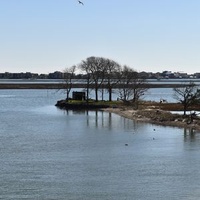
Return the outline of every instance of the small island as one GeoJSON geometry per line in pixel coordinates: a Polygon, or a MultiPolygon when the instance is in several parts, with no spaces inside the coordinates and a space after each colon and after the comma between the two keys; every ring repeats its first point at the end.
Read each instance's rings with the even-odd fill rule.
{"type": "Polygon", "coordinates": [[[163,99],[159,102],[141,100],[142,98],[149,88],[145,78],[141,77],[139,73],[126,66],[119,66],[116,62],[107,63],[104,58],[90,57],[78,67],[86,73],[85,88],[81,91],[85,92],[72,92],[72,98],[68,97],[72,88],[72,78],[76,67],[73,66],[67,70],[67,75],[65,82],[66,100],[61,100],[56,103],[56,106],[62,109],[71,110],[84,110],[102,110],[118,114],[129,119],[138,120],[168,126],[175,126],[198,129],[200,130],[200,117],[197,115],[200,110],[200,91],[197,85],[191,81],[187,84],[177,85],[173,88],[175,99],[178,101],[174,103],[168,103],[167,100],[163,99]],[[118,100],[113,100],[112,95],[114,92],[118,94],[118,100]],[[92,89],[94,92],[93,99],[90,99],[89,93],[92,89]],[[106,91],[108,95],[108,100],[104,100],[104,94],[106,91]],[[102,63],[103,69],[99,68],[99,63],[102,63]],[[113,71],[108,71],[113,66],[113,71]],[[99,98],[99,94],[101,94],[101,101],[99,98]],[[93,69],[94,65],[97,68],[93,69]],[[177,114],[177,111],[182,112],[177,114]]]}
{"type": "Polygon", "coordinates": [[[84,101],[80,101],[71,99],[67,101],[65,100],[61,100],[56,103],[56,106],[61,109],[72,110],[102,110],[106,112],[111,112],[130,119],[140,121],[147,122],[159,125],[168,126],[191,128],[198,130],[200,130],[200,118],[196,112],[200,110],[200,105],[192,105],[188,111],[189,114],[183,115],[183,111],[182,104],[178,103],[167,103],[147,101],[139,101],[136,109],[135,104],[131,102],[113,101],[112,102],[108,101],[100,101],[96,102],[93,100],[87,101],[89,102],[84,101]],[[177,114],[177,110],[179,113],[181,114],[177,114]]]}

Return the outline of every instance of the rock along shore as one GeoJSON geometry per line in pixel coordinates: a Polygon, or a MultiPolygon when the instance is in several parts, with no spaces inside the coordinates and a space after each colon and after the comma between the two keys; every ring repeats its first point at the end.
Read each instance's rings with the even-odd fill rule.
{"type": "Polygon", "coordinates": [[[158,125],[166,126],[170,126],[184,128],[200,130],[200,118],[198,117],[194,117],[196,118],[191,121],[191,117],[190,116],[184,117],[182,115],[176,114],[172,114],[171,112],[157,109],[150,109],[134,110],[130,108],[126,107],[122,108],[109,108],[103,109],[104,111],[114,113],[126,118],[133,120],[146,122],[158,125]]]}

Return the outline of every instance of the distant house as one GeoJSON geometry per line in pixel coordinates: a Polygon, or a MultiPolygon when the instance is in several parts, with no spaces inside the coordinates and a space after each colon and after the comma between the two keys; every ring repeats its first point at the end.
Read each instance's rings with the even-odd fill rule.
{"type": "Polygon", "coordinates": [[[196,78],[200,78],[200,73],[195,73],[194,76],[195,74],[196,78]]]}
{"type": "Polygon", "coordinates": [[[186,73],[180,72],[178,73],[179,77],[180,78],[189,78],[188,74],[186,73]]]}

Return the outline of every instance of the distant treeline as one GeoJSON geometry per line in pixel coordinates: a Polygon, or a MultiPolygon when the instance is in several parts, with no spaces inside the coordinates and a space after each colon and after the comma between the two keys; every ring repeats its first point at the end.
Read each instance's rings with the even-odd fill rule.
{"type": "MultiPolygon", "coordinates": [[[[3,73],[0,73],[0,79],[64,79],[66,76],[66,72],[57,71],[47,74],[41,74],[28,72],[14,73],[7,72],[3,73]]],[[[154,72],[146,72],[142,71],[144,72],[138,72],[138,73],[141,78],[148,79],[167,79],[188,78],[200,78],[200,73],[196,73],[192,75],[188,75],[187,73],[183,73],[166,71],[153,73],[154,72]]],[[[74,74],[74,79],[86,79],[88,75],[84,74],[74,74]]]]}

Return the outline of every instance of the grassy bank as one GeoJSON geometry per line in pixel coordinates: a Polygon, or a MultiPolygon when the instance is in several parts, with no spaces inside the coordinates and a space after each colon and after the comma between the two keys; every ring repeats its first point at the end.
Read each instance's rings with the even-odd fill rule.
{"type": "Polygon", "coordinates": [[[100,101],[96,102],[92,100],[88,101],[89,102],[85,101],[71,100],[65,101],[67,100],[60,100],[59,102],[58,100],[55,106],[56,106],[62,109],[68,109],[75,110],[73,109],[80,110],[84,110],[82,109],[89,110],[98,109],[119,107],[121,106],[121,102],[113,101],[112,102],[106,101],[100,101]]]}

